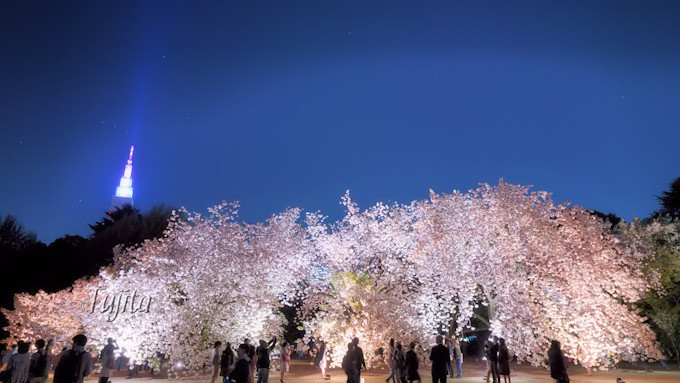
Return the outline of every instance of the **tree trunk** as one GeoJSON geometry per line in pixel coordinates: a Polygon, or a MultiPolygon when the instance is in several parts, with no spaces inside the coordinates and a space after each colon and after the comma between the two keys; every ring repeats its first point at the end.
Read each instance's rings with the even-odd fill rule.
{"type": "Polygon", "coordinates": [[[488,318],[489,326],[491,321],[495,316],[497,305],[497,299],[493,298],[489,294],[485,294],[486,297],[488,302],[488,318]]]}

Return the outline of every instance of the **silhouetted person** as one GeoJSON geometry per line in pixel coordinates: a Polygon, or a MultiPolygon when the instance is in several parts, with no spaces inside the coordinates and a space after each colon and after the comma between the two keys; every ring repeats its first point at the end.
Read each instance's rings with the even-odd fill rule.
{"type": "Polygon", "coordinates": [[[124,348],[122,348],[119,356],[116,361],[116,370],[119,371],[127,364],[128,360],[127,356],[125,356],[126,349],[124,348]]]}
{"type": "Polygon", "coordinates": [[[451,362],[447,363],[447,367],[448,375],[454,378],[455,374],[453,363],[455,359],[455,352],[450,338],[446,338],[444,341],[444,344],[447,348],[449,352],[451,358],[451,362]]]}
{"type": "Polygon", "coordinates": [[[11,351],[7,348],[7,344],[3,343],[0,343],[0,371],[4,370],[5,365],[9,360],[10,355],[11,357],[11,351]]]}
{"type": "Polygon", "coordinates": [[[397,381],[401,383],[406,383],[406,370],[405,372],[406,365],[405,360],[406,356],[401,343],[399,341],[396,347],[394,359],[394,363],[396,378],[397,381]]]}
{"type": "Polygon", "coordinates": [[[492,375],[490,360],[490,345],[488,340],[484,342],[484,358],[486,362],[487,369],[486,380],[485,378],[486,383],[489,383],[489,380],[492,375]]]}
{"type": "Polygon", "coordinates": [[[462,352],[460,346],[460,342],[457,338],[453,338],[452,341],[453,358],[455,359],[456,365],[456,373],[455,378],[462,378],[462,367],[463,359],[462,352]]]}
{"type": "Polygon", "coordinates": [[[361,381],[361,377],[360,377],[362,369],[366,369],[366,365],[364,357],[363,350],[359,346],[359,338],[355,337],[352,342],[353,343],[353,347],[354,359],[356,363],[356,371],[355,369],[356,374],[354,382],[358,383],[361,381]]]}
{"type": "Polygon", "coordinates": [[[420,382],[420,377],[418,371],[419,363],[417,355],[415,351],[415,342],[411,342],[409,351],[406,354],[406,359],[405,363],[406,365],[405,371],[406,369],[406,375],[409,382],[417,381],[420,382]]]}
{"type": "Polygon", "coordinates": [[[502,375],[505,383],[511,383],[510,376],[509,361],[510,357],[504,338],[500,338],[499,341],[498,366],[498,371],[499,375],[502,375]]]}
{"type": "Polygon", "coordinates": [[[278,338],[274,337],[268,342],[261,340],[259,342],[259,346],[256,350],[257,359],[256,364],[259,373],[258,376],[258,383],[267,383],[268,381],[270,366],[270,353],[274,348],[278,338]]]}
{"type": "Polygon", "coordinates": [[[35,344],[37,351],[31,356],[29,372],[30,376],[29,383],[43,383],[47,378],[49,372],[50,364],[50,356],[47,349],[45,347],[45,342],[43,339],[39,339],[35,344]]]}
{"type": "Polygon", "coordinates": [[[394,383],[396,383],[395,375],[394,362],[394,357],[396,350],[395,342],[393,338],[391,338],[389,344],[389,350],[387,356],[387,360],[388,366],[390,369],[390,374],[386,380],[388,383],[391,378],[393,382],[394,383]]]}
{"type": "Polygon", "coordinates": [[[249,369],[250,373],[249,378],[250,383],[255,383],[254,379],[255,375],[256,363],[257,355],[255,351],[256,350],[255,346],[250,344],[250,341],[247,337],[244,341],[244,343],[247,347],[246,352],[250,362],[249,369]]]}
{"type": "Polygon", "coordinates": [[[17,353],[10,356],[6,369],[9,374],[9,380],[5,383],[26,383],[29,378],[30,359],[29,350],[30,343],[21,341],[19,341],[17,345],[17,353]]]}
{"type": "Polygon", "coordinates": [[[111,372],[115,367],[115,350],[119,348],[113,338],[107,338],[107,345],[104,346],[100,353],[101,366],[101,370],[99,376],[99,383],[107,383],[109,379],[111,372]]]}
{"type": "Polygon", "coordinates": [[[327,378],[326,374],[327,360],[327,351],[325,342],[321,339],[319,343],[320,344],[319,349],[314,359],[314,363],[321,371],[322,379],[326,380],[327,378]]]}
{"type": "Polygon", "coordinates": [[[84,378],[90,374],[91,370],[91,355],[84,348],[87,342],[87,337],[82,334],[78,334],[73,339],[73,345],[72,349],[63,352],[55,369],[54,378],[54,383],[82,383],[84,378]]]}
{"type": "Polygon", "coordinates": [[[355,381],[357,375],[358,375],[356,362],[354,350],[354,345],[352,341],[348,345],[348,350],[343,358],[342,363],[342,367],[345,372],[347,376],[347,383],[360,383],[355,381]]]}
{"type": "Polygon", "coordinates": [[[493,336],[493,342],[490,346],[489,351],[489,362],[494,383],[500,383],[500,377],[498,371],[498,350],[499,352],[498,338],[495,336],[493,336]]]}
{"type": "Polygon", "coordinates": [[[431,369],[432,379],[433,383],[446,383],[447,369],[447,365],[450,361],[450,354],[448,348],[442,344],[443,342],[443,338],[441,335],[437,335],[436,340],[436,345],[432,348],[429,359],[432,361],[432,365],[431,369]]]}
{"type": "Polygon", "coordinates": [[[548,354],[550,369],[550,375],[556,382],[561,383],[565,383],[570,381],[567,374],[566,367],[563,354],[561,350],[560,343],[559,341],[553,340],[549,349],[548,354]]]}
{"type": "Polygon", "coordinates": [[[229,376],[231,380],[237,383],[248,383],[250,379],[251,375],[250,370],[250,359],[247,353],[251,345],[244,343],[240,345],[237,351],[238,355],[236,359],[232,370],[229,376]]]}
{"type": "Polygon", "coordinates": [[[219,374],[220,368],[220,363],[221,351],[220,353],[221,341],[216,341],[212,350],[211,355],[211,383],[215,383],[216,380],[219,374]]]}
{"type": "Polygon", "coordinates": [[[232,349],[231,345],[228,341],[224,350],[222,353],[220,360],[220,374],[223,378],[223,383],[225,383],[229,379],[229,375],[231,371],[231,368],[234,362],[234,353],[232,349]]]}

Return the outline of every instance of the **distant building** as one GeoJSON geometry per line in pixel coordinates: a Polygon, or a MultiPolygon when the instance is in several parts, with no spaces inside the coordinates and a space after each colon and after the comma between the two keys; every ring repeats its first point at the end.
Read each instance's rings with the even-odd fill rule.
{"type": "Polygon", "coordinates": [[[109,211],[113,211],[117,208],[121,208],[123,205],[128,204],[133,205],[133,192],[131,175],[132,171],[132,159],[134,147],[135,146],[131,146],[129,158],[125,167],[124,173],[116,190],[116,192],[112,199],[111,204],[109,211]]]}

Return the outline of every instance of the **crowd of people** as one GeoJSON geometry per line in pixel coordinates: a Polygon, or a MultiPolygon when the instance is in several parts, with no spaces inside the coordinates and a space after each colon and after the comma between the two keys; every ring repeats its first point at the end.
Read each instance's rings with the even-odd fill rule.
{"type": "MultiPolygon", "coordinates": [[[[431,362],[431,374],[433,383],[446,383],[447,376],[453,378],[462,378],[463,354],[460,347],[460,340],[456,338],[444,338],[441,334],[435,337],[436,345],[431,348],[429,358],[431,362]]],[[[420,381],[420,376],[418,372],[418,356],[416,352],[416,346],[414,342],[410,343],[408,352],[404,353],[401,343],[390,338],[389,350],[387,356],[387,363],[390,369],[390,374],[385,382],[400,383],[420,381]]],[[[512,359],[504,339],[493,336],[484,342],[484,357],[487,367],[486,382],[500,383],[503,376],[503,383],[511,383],[509,363],[512,359]]],[[[556,383],[568,383],[569,379],[566,369],[566,364],[558,341],[553,340],[548,354],[549,358],[550,374],[556,383]]],[[[348,377],[348,383],[356,382],[348,377]]]]}
{"type": "MultiPolygon", "coordinates": [[[[237,349],[237,357],[235,358],[229,342],[219,359],[221,342],[215,342],[213,353],[213,366],[211,383],[215,383],[218,373],[224,378],[223,383],[233,382],[238,383],[254,383],[257,374],[257,383],[267,382],[270,370],[270,355],[276,344],[276,337],[269,342],[260,339],[259,347],[255,348],[247,338],[237,349]]],[[[435,346],[431,349],[429,358],[432,365],[432,379],[434,383],[445,382],[447,377],[462,378],[463,355],[460,345],[460,340],[456,338],[447,338],[444,345],[444,336],[437,336],[435,346]]],[[[390,339],[389,348],[385,358],[391,373],[385,381],[395,383],[420,382],[419,361],[415,342],[411,342],[406,350],[400,342],[390,339]]],[[[493,383],[500,383],[499,374],[505,377],[505,383],[510,383],[508,362],[509,355],[503,339],[494,338],[487,352],[489,375],[494,377],[493,383]]],[[[342,360],[342,367],[347,377],[347,383],[361,383],[361,371],[366,370],[366,362],[357,337],[347,344],[347,350],[342,360]]],[[[299,339],[295,344],[298,359],[302,359],[306,347],[313,355],[313,364],[320,370],[322,379],[330,379],[326,372],[328,361],[325,341],[305,343],[299,339]]],[[[280,364],[280,382],[284,382],[289,369],[292,351],[290,345],[284,342],[279,352],[280,364]]]]}
{"type": "Polygon", "coordinates": [[[29,354],[31,344],[29,342],[19,341],[16,346],[9,350],[2,350],[2,358],[3,368],[0,374],[0,381],[7,383],[45,383],[47,379],[52,366],[54,365],[54,383],[82,383],[85,377],[91,373],[92,355],[84,349],[88,338],[80,333],[73,338],[73,346],[69,349],[65,349],[55,358],[51,351],[53,340],[46,341],[39,338],[35,343],[36,350],[33,354],[29,354]]]}
{"type": "MultiPolygon", "coordinates": [[[[81,383],[85,377],[89,375],[92,370],[93,360],[92,354],[85,350],[88,338],[83,334],[78,334],[72,340],[72,348],[65,347],[58,353],[52,352],[53,340],[46,341],[40,338],[34,342],[35,353],[29,353],[31,342],[20,341],[9,350],[4,345],[0,345],[0,382],[7,383],[45,383],[53,367],[54,369],[53,383],[81,383]]],[[[127,367],[128,358],[121,352],[119,357],[115,357],[115,352],[119,347],[113,339],[109,338],[99,354],[100,369],[99,374],[99,383],[108,383],[113,371],[120,370],[123,364],[127,367]]],[[[127,368],[127,378],[131,378],[135,370],[143,366],[134,365],[133,368],[127,368]]]]}
{"type": "Polygon", "coordinates": [[[405,352],[401,343],[397,341],[395,346],[395,339],[390,339],[389,349],[387,356],[387,363],[390,370],[390,374],[386,380],[386,382],[392,381],[394,383],[403,383],[407,381],[420,381],[420,377],[418,371],[419,363],[417,355],[415,351],[416,342],[411,342],[409,346],[409,350],[405,352]]]}
{"type": "Polygon", "coordinates": [[[504,383],[511,383],[509,366],[510,356],[504,339],[494,336],[484,343],[484,351],[487,364],[487,369],[486,382],[488,383],[491,376],[493,383],[500,383],[500,377],[503,376],[504,383]]]}
{"type": "MultiPolygon", "coordinates": [[[[326,370],[329,360],[325,342],[311,340],[306,344],[301,338],[292,343],[284,342],[279,346],[278,355],[274,354],[278,339],[274,336],[270,341],[260,340],[255,347],[248,338],[234,350],[228,341],[224,350],[220,341],[214,343],[211,356],[211,383],[216,383],[217,378],[221,376],[224,383],[268,383],[273,356],[278,358],[279,381],[283,383],[290,368],[291,356],[295,354],[298,359],[303,359],[308,351],[323,380],[331,379],[326,370]]],[[[73,338],[73,348],[63,350],[59,355],[53,356],[51,350],[53,342],[40,339],[35,342],[35,353],[29,354],[30,343],[21,341],[9,350],[1,349],[0,381],[6,383],[45,383],[52,366],[54,366],[54,383],[82,383],[92,370],[92,355],[84,349],[88,338],[80,333],[73,338]]],[[[432,383],[446,383],[447,376],[451,378],[462,378],[463,355],[458,338],[448,338],[438,335],[435,339],[436,345],[431,348],[430,355],[432,383]]],[[[402,383],[420,381],[418,352],[415,342],[411,342],[406,351],[401,342],[390,339],[385,360],[391,372],[385,382],[402,383]]],[[[512,358],[503,339],[493,336],[484,342],[484,354],[487,366],[486,382],[501,383],[511,383],[509,363],[512,358]]],[[[342,360],[342,367],[347,377],[347,383],[361,383],[361,371],[366,370],[366,360],[358,338],[354,338],[349,344],[342,360]]],[[[98,383],[107,383],[120,358],[116,359],[115,352],[119,346],[110,337],[99,355],[101,366],[98,383]]],[[[569,379],[566,370],[566,366],[559,342],[553,341],[548,353],[551,377],[558,383],[568,383],[569,379]]]]}
{"type": "MultiPolygon", "coordinates": [[[[271,364],[271,355],[277,343],[276,336],[268,342],[260,339],[258,348],[251,344],[250,339],[246,339],[236,349],[236,356],[230,342],[226,344],[225,350],[221,350],[222,343],[218,341],[214,343],[211,359],[211,383],[215,383],[218,376],[223,378],[223,383],[231,382],[238,383],[268,383],[271,364]]],[[[321,340],[317,342],[311,340],[308,344],[300,340],[294,342],[298,359],[304,359],[306,348],[312,355],[313,364],[320,370],[321,379],[329,380],[330,376],[326,371],[328,364],[328,355],[325,342],[321,340]]],[[[342,366],[348,378],[348,383],[360,383],[361,371],[366,369],[366,363],[357,337],[348,346],[348,350],[343,359],[342,366]]],[[[280,347],[278,355],[279,361],[280,382],[286,382],[286,375],[289,371],[291,358],[293,354],[292,344],[283,341],[280,347]]]]}
{"type": "MultiPolygon", "coordinates": [[[[223,383],[231,382],[240,383],[255,383],[257,376],[257,383],[268,383],[271,364],[271,356],[277,343],[277,338],[273,337],[270,341],[260,340],[257,347],[251,344],[251,340],[247,338],[236,349],[236,356],[231,344],[227,341],[225,349],[221,351],[221,341],[215,342],[212,352],[212,366],[211,383],[215,383],[218,376],[223,377],[223,383]]],[[[285,382],[287,373],[289,372],[291,359],[293,352],[292,344],[284,341],[280,347],[278,356],[279,362],[280,382],[285,382]]],[[[330,379],[326,374],[327,360],[325,343],[321,341],[315,353],[314,364],[321,370],[322,379],[330,379]]],[[[308,346],[300,339],[295,344],[298,359],[304,359],[303,347],[308,346]]],[[[311,341],[310,349],[315,349],[315,344],[311,341]]]]}

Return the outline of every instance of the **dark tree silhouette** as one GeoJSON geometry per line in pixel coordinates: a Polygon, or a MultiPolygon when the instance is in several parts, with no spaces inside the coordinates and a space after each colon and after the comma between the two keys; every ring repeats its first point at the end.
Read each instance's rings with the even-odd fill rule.
{"type": "MultiPolygon", "coordinates": [[[[44,260],[45,245],[37,241],[35,234],[26,230],[14,216],[7,215],[0,218],[0,306],[7,307],[12,307],[14,293],[30,289],[33,284],[43,275],[42,261],[44,260]]],[[[0,329],[7,324],[4,317],[0,315],[0,329]]],[[[0,339],[5,338],[6,332],[0,330],[0,339]]]]}
{"type": "MultiPolygon", "coordinates": [[[[48,246],[36,240],[36,235],[28,231],[12,216],[0,217],[0,270],[2,274],[0,280],[0,306],[12,309],[14,294],[22,292],[34,293],[41,289],[51,293],[71,286],[76,279],[97,274],[100,268],[108,265],[112,260],[113,248],[118,245],[128,247],[140,244],[145,240],[162,236],[173,210],[162,205],[153,206],[146,214],[128,205],[106,214],[102,220],[90,226],[93,232],[89,238],[67,235],[57,239],[48,246]]],[[[0,316],[0,329],[6,325],[4,316],[0,316]]],[[[0,340],[7,334],[0,330],[0,340]]]]}
{"type": "Polygon", "coordinates": [[[7,250],[9,249],[20,250],[30,246],[37,242],[35,234],[24,229],[23,225],[21,225],[13,215],[7,215],[3,218],[0,214],[0,249],[7,250]]]}
{"type": "Polygon", "coordinates": [[[102,220],[93,224],[88,225],[93,231],[93,236],[94,236],[107,230],[117,222],[127,218],[128,216],[141,214],[140,210],[135,208],[130,204],[125,204],[121,207],[117,207],[112,211],[106,212],[102,220]]]}
{"type": "Polygon", "coordinates": [[[661,209],[658,212],[658,214],[663,215],[668,215],[672,217],[680,217],[680,176],[670,183],[668,191],[663,191],[661,195],[657,197],[661,205],[661,209]]]}
{"type": "Polygon", "coordinates": [[[80,257],[83,269],[78,272],[82,275],[95,275],[100,268],[111,263],[113,256],[113,249],[117,246],[130,247],[140,244],[148,239],[157,238],[162,236],[174,209],[161,205],[153,206],[147,213],[142,213],[130,205],[126,205],[111,212],[107,212],[102,220],[90,226],[94,232],[84,246],[80,257]]]}
{"type": "Polygon", "coordinates": [[[43,261],[42,254],[45,248],[44,244],[36,240],[36,235],[25,230],[23,226],[12,215],[8,215],[3,218],[0,217],[0,263],[2,272],[2,278],[0,278],[0,291],[2,291],[0,299],[0,304],[11,304],[12,292],[22,288],[27,288],[40,272],[40,265],[35,261],[43,261]]]}
{"type": "Polygon", "coordinates": [[[69,287],[76,280],[83,276],[82,267],[83,262],[89,262],[81,256],[82,251],[88,240],[80,236],[65,235],[53,241],[47,248],[48,258],[45,263],[48,270],[44,278],[39,284],[41,288],[47,291],[57,291],[69,287]]]}

